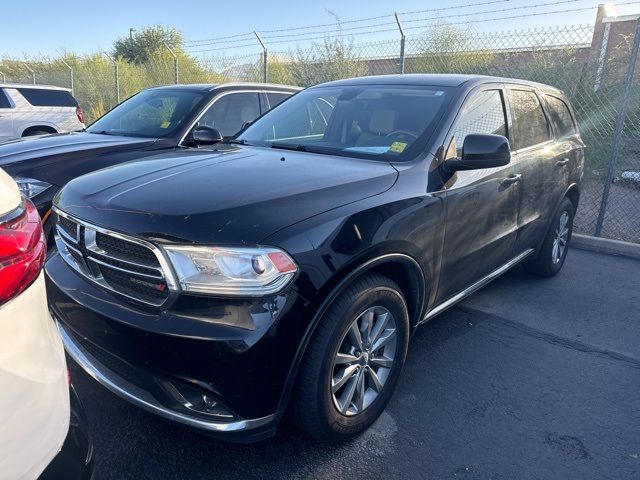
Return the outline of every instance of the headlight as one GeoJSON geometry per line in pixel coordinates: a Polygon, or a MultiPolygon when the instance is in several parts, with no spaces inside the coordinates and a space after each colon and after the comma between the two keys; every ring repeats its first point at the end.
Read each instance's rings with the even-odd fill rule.
{"type": "Polygon", "coordinates": [[[46,182],[30,178],[20,177],[16,177],[15,180],[20,190],[23,195],[30,199],[41,193],[50,187],[52,185],[46,182]]]}
{"type": "Polygon", "coordinates": [[[241,296],[259,296],[273,294],[279,291],[287,285],[299,269],[289,255],[279,249],[271,248],[229,248],[198,246],[164,246],[175,270],[182,289],[187,292],[241,296]]]}

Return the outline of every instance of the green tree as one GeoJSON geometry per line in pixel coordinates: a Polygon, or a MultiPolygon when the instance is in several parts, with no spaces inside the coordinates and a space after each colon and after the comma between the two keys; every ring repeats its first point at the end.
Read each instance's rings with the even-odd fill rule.
{"type": "Polygon", "coordinates": [[[127,36],[118,38],[114,43],[113,52],[116,58],[125,60],[130,63],[138,65],[146,63],[153,57],[165,50],[166,50],[165,43],[173,49],[182,52],[183,35],[173,27],[157,26],[146,27],[127,36]]]}

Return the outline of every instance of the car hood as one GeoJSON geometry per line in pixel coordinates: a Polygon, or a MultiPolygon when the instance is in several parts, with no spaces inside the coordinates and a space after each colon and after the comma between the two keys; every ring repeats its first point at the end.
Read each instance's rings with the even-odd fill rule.
{"type": "Polygon", "coordinates": [[[213,152],[197,150],[155,156],[95,172],[71,181],[58,195],[55,202],[60,209],[96,225],[147,238],[191,243],[214,244],[256,244],[276,231],[315,215],[386,191],[396,182],[397,172],[389,163],[375,161],[299,152],[281,151],[260,147],[235,147],[213,152]]]}
{"type": "Polygon", "coordinates": [[[85,155],[89,152],[96,155],[110,151],[147,148],[155,143],[155,139],[94,134],[86,132],[71,132],[73,133],[54,134],[41,137],[26,137],[0,143],[0,166],[5,166],[28,160],[41,166],[57,161],[62,156],[71,158],[75,154],[85,155]]]}

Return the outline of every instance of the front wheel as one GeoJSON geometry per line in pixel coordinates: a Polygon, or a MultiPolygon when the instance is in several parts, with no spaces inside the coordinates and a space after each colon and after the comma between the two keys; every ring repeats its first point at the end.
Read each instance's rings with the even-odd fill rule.
{"type": "Polygon", "coordinates": [[[399,287],[389,279],[373,273],[355,281],[335,300],[321,320],[308,348],[301,366],[292,401],[294,420],[308,435],[323,441],[336,442],[348,439],[364,431],[379,417],[393,393],[405,360],[409,334],[409,323],[406,303],[399,287]]]}
{"type": "Polygon", "coordinates": [[[550,277],[556,275],[561,269],[565,261],[572,232],[575,207],[569,199],[565,198],[554,218],[537,256],[531,260],[525,261],[523,264],[526,271],[533,274],[544,277],[550,277]]]}

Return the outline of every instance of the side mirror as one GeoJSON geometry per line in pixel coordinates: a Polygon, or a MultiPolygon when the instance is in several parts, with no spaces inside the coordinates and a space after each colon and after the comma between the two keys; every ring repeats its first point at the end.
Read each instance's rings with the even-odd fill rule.
{"type": "Polygon", "coordinates": [[[450,172],[465,170],[485,169],[507,165],[510,161],[510,148],[508,139],[502,135],[484,134],[470,134],[465,137],[462,152],[462,157],[449,159],[445,161],[444,166],[450,172]]]}
{"type": "Polygon", "coordinates": [[[251,121],[246,121],[248,122],[244,122],[242,126],[240,131],[243,131],[250,126],[253,122],[251,121]]]}
{"type": "Polygon", "coordinates": [[[192,143],[198,146],[203,145],[210,145],[215,144],[221,142],[223,138],[220,132],[216,129],[212,127],[203,125],[201,126],[197,126],[193,131],[191,137],[192,143]]]}

